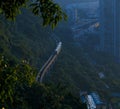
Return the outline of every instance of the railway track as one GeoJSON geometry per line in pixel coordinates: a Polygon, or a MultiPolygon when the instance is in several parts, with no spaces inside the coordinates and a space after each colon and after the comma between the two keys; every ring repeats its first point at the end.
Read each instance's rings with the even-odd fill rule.
{"type": "Polygon", "coordinates": [[[60,42],[58,43],[56,48],[52,54],[42,67],[38,73],[36,79],[36,81],[40,82],[41,84],[45,75],[48,71],[50,68],[54,63],[61,50],[62,44],[62,42],[60,42]]]}

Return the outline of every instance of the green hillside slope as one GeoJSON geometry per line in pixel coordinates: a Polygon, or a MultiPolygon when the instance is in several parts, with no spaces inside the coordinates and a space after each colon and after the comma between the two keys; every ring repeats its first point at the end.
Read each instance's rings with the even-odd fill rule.
{"type": "MultiPolygon", "coordinates": [[[[63,44],[62,49],[62,50],[50,72],[48,72],[44,80],[44,82],[51,83],[55,84],[61,82],[59,83],[65,84],[65,85],[70,87],[72,92],[78,95],[80,90],[95,91],[97,91],[102,95],[103,99],[105,95],[107,92],[109,99],[109,95],[111,92],[115,92],[120,90],[120,81],[119,76],[120,78],[119,70],[120,72],[119,64],[113,63],[115,62],[109,58],[111,58],[96,52],[90,49],[91,53],[88,53],[92,59],[98,63],[97,65],[93,66],[86,55],[86,52],[85,47],[80,47],[78,43],[77,43],[73,40],[72,33],[70,29],[68,24],[64,23],[62,23],[53,31],[51,31],[49,27],[44,29],[41,25],[41,21],[40,19],[35,17],[30,13],[28,11],[24,10],[22,15],[18,15],[16,22],[9,22],[5,20],[1,15],[0,20],[0,54],[5,56],[10,60],[15,60],[18,62],[22,60],[26,60],[31,65],[36,67],[36,69],[40,69],[44,63],[48,58],[56,47],[56,43],[54,39],[52,38],[50,33],[54,32],[61,40],[63,44]],[[100,78],[98,74],[100,72],[104,72],[106,77],[103,79],[100,78]],[[111,88],[107,88],[106,86],[107,85],[111,88]]],[[[34,96],[33,98],[30,99],[34,99],[34,96]]]]}
{"type": "Polygon", "coordinates": [[[31,65],[38,66],[42,65],[47,59],[56,46],[56,44],[54,40],[53,40],[48,32],[49,32],[49,28],[47,29],[46,29],[41,26],[41,22],[39,18],[35,17],[30,13],[28,11],[24,10],[22,15],[20,15],[18,16],[16,21],[15,22],[11,22],[7,21],[3,18],[1,17],[2,20],[0,20],[0,50],[1,54],[6,55],[7,57],[9,56],[10,58],[23,59],[27,60],[31,65]]]}
{"type": "Polygon", "coordinates": [[[63,84],[67,84],[68,86],[72,87],[72,91],[78,95],[80,90],[91,91],[98,91],[101,96],[105,96],[107,92],[109,94],[105,97],[102,98],[106,98],[111,95],[108,95],[113,92],[119,92],[120,90],[120,82],[119,77],[120,79],[120,72],[119,74],[120,69],[119,66],[120,64],[115,62],[112,57],[107,54],[95,51],[94,48],[90,47],[92,46],[90,40],[94,44],[95,39],[94,41],[91,36],[91,39],[86,40],[86,44],[83,46],[79,46],[79,43],[74,40],[73,41],[73,36],[69,26],[69,24],[64,23],[58,26],[55,31],[56,35],[58,35],[63,43],[62,51],[56,62],[54,66],[51,70],[46,77],[45,81],[51,82],[52,81],[53,83],[62,82],[63,84]],[[99,73],[102,72],[103,72],[105,76],[104,78],[100,78],[99,73]]]}
{"type": "Polygon", "coordinates": [[[32,14],[25,10],[23,10],[23,14],[17,17],[17,18],[16,22],[12,22],[6,21],[1,15],[0,20],[0,73],[1,77],[0,82],[0,108],[13,109],[38,109],[42,108],[47,109],[76,109],[80,108],[82,109],[86,109],[86,105],[81,103],[79,97],[77,98],[71,94],[71,91],[67,89],[64,85],[55,85],[57,84],[52,85],[40,84],[36,83],[36,79],[35,81],[37,71],[32,67],[30,66],[34,66],[36,69],[40,69],[44,63],[48,58],[56,47],[56,43],[55,41],[51,36],[51,31],[49,27],[44,29],[41,25],[41,21],[40,19],[33,16],[32,14]]]}

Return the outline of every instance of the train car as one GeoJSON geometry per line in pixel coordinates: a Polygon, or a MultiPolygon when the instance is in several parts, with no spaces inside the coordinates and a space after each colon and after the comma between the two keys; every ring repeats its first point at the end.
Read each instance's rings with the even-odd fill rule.
{"type": "Polygon", "coordinates": [[[59,42],[57,48],[56,47],[55,51],[58,55],[60,51],[62,46],[62,42],[59,42]]]}

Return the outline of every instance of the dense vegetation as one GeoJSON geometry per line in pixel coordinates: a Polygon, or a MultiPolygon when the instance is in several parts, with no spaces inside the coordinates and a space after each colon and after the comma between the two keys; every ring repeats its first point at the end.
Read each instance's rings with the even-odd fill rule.
{"type": "Polygon", "coordinates": [[[0,66],[0,79],[1,77],[0,84],[0,108],[4,107],[7,109],[28,109],[26,108],[33,109],[35,108],[40,109],[38,108],[51,109],[76,109],[80,108],[82,109],[86,109],[86,105],[81,103],[78,96],[78,98],[77,98],[71,93],[70,89],[66,88],[68,86],[53,84],[40,84],[36,83],[35,78],[38,71],[38,70],[34,70],[36,69],[30,66],[32,66],[36,67],[38,69],[42,66],[49,56],[53,51],[56,46],[54,45],[56,44],[54,38],[52,37],[52,33],[50,28],[48,26],[47,30],[43,28],[42,28],[40,20],[32,15],[29,11],[25,10],[23,10],[23,14],[18,16],[15,23],[6,21],[1,15],[0,29],[1,27],[0,34],[0,66]]]}
{"type": "MultiPolygon", "coordinates": [[[[73,88],[71,88],[74,93],[78,95],[80,90],[91,91],[97,91],[104,100],[110,102],[113,97],[111,96],[113,92],[115,93],[120,91],[120,72],[119,74],[120,69],[119,66],[120,64],[115,61],[114,57],[108,54],[103,53],[99,51],[96,51],[96,47],[98,47],[100,41],[99,39],[99,35],[95,33],[89,34],[86,33],[85,36],[86,37],[84,41],[82,42],[79,40],[74,39],[74,38],[68,24],[64,23],[64,26],[60,25],[55,31],[58,36],[59,36],[60,33],[60,36],[63,43],[63,46],[61,54],[58,59],[53,70],[49,74],[46,80],[45,81],[49,79],[49,77],[51,82],[52,80],[54,84],[55,81],[55,83],[59,81],[68,85],[72,87],[73,88]],[[99,73],[101,73],[101,71],[104,75],[104,78],[100,78],[99,73]]],[[[117,100],[114,101],[114,105],[116,101],[116,104],[119,103],[118,100],[117,100]]],[[[118,98],[117,98],[116,99],[120,99],[118,98]]]]}
{"type": "Polygon", "coordinates": [[[0,15],[1,13],[4,17],[5,15],[5,18],[13,20],[15,20],[16,16],[21,13],[23,12],[21,10],[23,7],[31,10],[33,14],[38,16],[38,17],[42,18],[43,22],[44,27],[45,26],[48,25],[52,26],[53,29],[57,24],[57,23],[63,19],[66,19],[67,16],[66,15],[62,10],[59,5],[55,3],[51,0],[13,0],[15,1],[11,0],[1,0],[0,3],[0,15]]]}
{"type": "Polygon", "coordinates": [[[4,107],[7,109],[44,109],[76,109],[80,108],[82,109],[86,109],[86,105],[81,103],[79,99],[79,98],[74,97],[66,88],[66,87],[59,84],[57,86],[51,85],[40,84],[35,81],[36,74],[35,70],[26,63],[26,61],[24,61],[19,64],[15,64],[13,60],[12,62],[6,59],[2,56],[0,59],[0,100],[0,108],[4,107]]]}
{"type": "MultiPolygon", "coordinates": [[[[51,70],[46,76],[44,82],[53,84],[58,83],[65,84],[73,94],[78,96],[80,90],[94,91],[98,91],[102,96],[105,99],[107,94],[108,96],[108,101],[112,90],[112,92],[113,92],[117,91],[120,85],[119,84],[119,64],[115,64],[112,60],[110,60],[108,56],[103,55],[94,51],[90,52],[93,48],[91,47],[95,46],[90,44],[96,44],[96,40],[89,39],[87,40],[87,44],[85,43],[84,42],[84,47],[80,44],[73,39],[72,33],[67,23],[64,23],[58,26],[54,31],[55,34],[60,38],[63,43],[62,51],[56,62],[54,66],[51,70]],[[100,79],[98,75],[100,71],[104,72],[106,77],[104,79],[100,79]],[[100,63],[97,65],[92,65],[91,62],[94,63],[94,61],[100,63]],[[106,88],[105,84],[109,84],[110,88],[106,88]],[[114,75],[114,71],[116,71],[117,79],[114,75]],[[112,63],[110,62],[114,63],[111,65],[107,63],[112,63]],[[88,46],[88,44],[91,45],[92,46],[88,46]],[[95,60],[93,61],[90,60],[95,60]]],[[[51,37],[53,33],[52,33],[50,28],[45,29],[40,26],[40,20],[37,18],[32,16],[30,12],[26,12],[26,10],[24,10],[22,15],[18,16],[17,21],[16,19],[17,22],[13,24],[11,22],[7,22],[2,16],[1,28],[2,28],[0,32],[1,40],[0,46],[1,50],[1,55],[7,57],[11,63],[9,68],[10,70],[10,66],[13,70],[9,73],[11,74],[16,69],[16,65],[19,66],[23,65],[26,66],[26,64],[25,63],[21,63],[20,60],[25,60],[22,62],[27,62],[27,67],[28,65],[31,70],[31,68],[28,64],[28,63],[33,66],[34,66],[39,69],[48,58],[50,54],[51,54],[55,47],[55,41],[53,37],[51,37]]],[[[6,102],[5,106],[13,106],[13,104],[17,104],[17,108],[25,108],[29,105],[29,108],[35,107],[34,106],[34,104],[38,104],[39,106],[39,103],[34,103],[32,105],[32,98],[35,102],[34,94],[36,93],[31,93],[33,92],[37,89],[44,90],[40,88],[45,88],[49,87],[53,92],[54,94],[54,88],[52,87],[56,87],[58,86],[46,85],[36,85],[35,81],[30,85],[32,86],[26,87],[25,93],[17,91],[19,92],[18,96],[14,98],[12,95],[13,98],[8,98],[9,101],[11,101],[9,99],[20,99],[20,102],[19,100],[15,103],[8,104],[9,102],[6,102]],[[22,100],[24,104],[20,106],[21,100],[22,99],[22,100]],[[28,96],[29,94],[34,96],[30,96],[31,98],[27,98],[28,96]],[[25,98],[21,98],[22,97],[27,97],[25,98]],[[31,104],[30,106],[29,103],[31,104]]],[[[40,93],[36,92],[37,96],[38,97],[40,93]]],[[[47,95],[45,96],[48,96],[49,92],[47,90],[48,94],[45,92],[47,95]]],[[[14,84],[15,86],[11,86],[11,88],[17,86],[14,84]]],[[[11,93],[10,91],[10,95],[15,93],[17,92],[11,93]]],[[[29,73],[27,70],[25,74],[29,73]]],[[[59,94],[59,90],[56,91],[57,92],[58,91],[58,96],[59,94]]],[[[35,78],[34,74],[32,78],[35,78]]],[[[17,81],[13,79],[12,81],[17,81]]],[[[92,35],[93,37],[94,39],[94,35],[92,35]]],[[[66,91],[64,92],[68,94],[66,91]]],[[[73,100],[72,97],[71,100],[73,100]]],[[[39,99],[41,98],[36,98],[39,99]]],[[[60,103],[61,105],[61,100],[60,103]]]]}
{"type": "MultiPolygon", "coordinates": [[[[79,99],[74,96],[78,96],[80,90],[94,91],[98,91],[102,95],[103,99],[107,97],[110,101],[111,92],[115,92],[120,90],[119,70],[119,64],[115,63],[110,56],[104,54],[99,52],[94,51],[94,45],[96,45],[96,40],[95,35],[88,35],[87,43],[84,43],[84,47],[73,39],[72,33],[68,24],[64,23],[54,30],[54,33],[60,38],[63,43],[62,51],[55,64],[53,68],[46,76],[44,82],[55,84],[53,85],[44,84],[39,84],[35,82],[35,77],[38,70],[48,58],[50,54],[51,54],[55,47],[55,41],[53,37],[51,37],[53,33],[49,27],[47,27],[47,30],[41,27],[42,20],[35,17],[28,11],[22,9],[22,15],[20,15],[16,18],[16,22],[9,22],[5,20],[3,16],[0,16],[0,52],[1,56],[0,71],[1,75],[0,86],[1,89],[0,96],[1,107],[4,106],[9,109],[10,108],[20,109],[33,108],[31,109],[38,108],[42,108],[49,109],[47,108],[56,109],[65,109],[79,109],[77,108],[83,109],[86,107],[80,103],[79,99]],[[102,72],[106,75],[104,79],[99,78],[98,72],[102,72]],[[66,87],[62,87],[65,85],[71,87],[67,90],[66,87]],[[37,71],[32,68],[31,66],[37,67],[37,71]],[[63,85],[55,85],[56,84],[60,83],[63,85]],[[110,88],[107,88],[106,85],[107,84],[110,88]],[[8,58],[10,60],[5,60],[8,58]]],[[[114,99],[111,100],[115,101],[114,99]]]]}
{"type": "Polygon", "coordinates": [[[53,38],[51,38],[51,34],[49,33],[50,29],[49,27],[47,30],[41,26],[41,21],[37,18],[32,15],[29,11],[25,10],[24,10],[22,15],[20,15],[16,18],[16,22],[15,23],[6,21],[3,16],[2,18],[1,16],[0,26],[1,30],[0,28],[0,51],[2,55],[9,57],[10,60],[14,59],[18,61],[20,60],[18,59],[24,59],[28,61],[32,65],[40,67],[47,59],[48,57],[51,53],[55,46],[55,42],[53,38]],[[48,43],[49,41],[49,45],[48,43]]]}

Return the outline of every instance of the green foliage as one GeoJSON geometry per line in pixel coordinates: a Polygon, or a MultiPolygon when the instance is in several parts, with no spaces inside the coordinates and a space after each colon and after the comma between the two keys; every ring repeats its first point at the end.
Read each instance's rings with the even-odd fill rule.
{"type": "Polygon", "coordinates": [[[53,28],[55,27],[60,20],[65,19],[67,18],[66,14],[63,12],[59,5],[55,3],[51,0],[36,0],[35,2],[31,2],[31,0],[8,0],[10,1],[6,0],[1,0],[0,3],[0,14],[4,15],[7,19],[14,20],[15,20],[15,17],[19,14],[21,13],[21,8],[28,8],[28,7],[32,10],[33,14],[39,16],[43,18],[43,26],[49,25],[53,28]]]}
{"type": "Polygon", "coordinates": [[[26,87],[30,86],[29,87],[33,84],[34,81],[35,83],[35,75],[36,73],[34,69],[33,71],[33,68],[29,66],[29,65],[25,63],[27,61],[23,60],[23,62],[15,67],[15,71],[18,79],[18,83],[16,83],[20,86],[19,87],[21,86],[22,88],[23,86],[25,87],[28,86],[26,87]]]}
{"type": "Polygon", "coordinates": [[[33,109],[40,109],[38,108],[45,109],[76,109],[80,108],[82,109],[86,109],[86,105],[82,104],[79,100],[79,99],[73,96],[69,91],[65,90],[66,88],[65,86],[58,84],[60,85],[50,85],[38,84],[34,84],[32,88],[28,89],[30,91],[27,91],[27,97],[29,98],[26,98],[28,102],[28,103],[32,108],[33,109]],[[35,92],[37,93],[34,93],[35,92]]]}
{"type": "Polygon", "coordinates": [[[10,66],[7,60],[6,61],[2,55],[2,59],[0,56],[0,102],[3,103],[7,100],[10,100],[10,102],[13,102],[13,96],[15,87],[15,83],[17,80],[16,73],[14,71],[13,67],[10,66]]]}
{"type": "Polygon", "coordinates": [[[18,61],[24,59],[28,61],[29,61],[30,64],[36,67],[40,68],[42,65],[47,59],[54,49],[56,45],[54,44],[56,44],[53,38],[51,38],[51,34],[49,33],[48,32],[52,29],[48,28],[46,29],[42,27],[40,20],[40,19],[33,15],[27,10],[24,10],[22,15],[19,15],[17,18],[15,23],[13,25],[13,22],[9,22],[6,20],[2,20],[0,23],[0,53],[12,60],[16,60],[15,59],[18,61]]]}
{"type": "Polygon", "coordinates": [[[18,14],[21,12],[20,9],[21,7],[25,6],[28,0],[13,0],[15,1],[11,0],[7,1],[9,0],[4,1],[6,0],[1,0],[0,3],[0,13],[4,15],[5,15],[6,18],[10,19],[15,20],[15,18],[17,15],[18,14]]]}
{"type": "Polygon", "coordinates": [[[0,104],[0,109],[3,105],[5,108],[12,109],[28,109],[26,108],[33,109],[40,109],[38,108],[45,109],[76,109],[80,108],[82,109],[86,109],[86,105],[82,104],[78,98],[74,97],[66,87],[60,84],[56,85],[48,85],[36,83],[35,78],[36,73],[34,69],[28,65],[28,63],[24,60],[19,64],[11,64],[11,62],[2,56],[2,58],[0,58],[0,104]]]}
{"type": "Polygon", "coordinates": [[[15,102],[16,102],[15,96],[18,96],[20,94],[20,90],[22,92],[26,87],[30,87],[33,83],[34,81],[35,83],[35,73],[33,69],[27,64],[22,62],[22,63],[17,65],[15,64],[11,64],[12,62],[8,60],[6,60],[2,55],[2,58],[0,58],[0,102],[3,104],[9,106],[6,104],[11,104],[15,102]]]}
{"type": "Polygon", "coordinates": [[[67,17],[65,13],[63,12],[62,11],[59,5],[55,3],[54,4],[52,0],[37,0],[37,3],[35,3],[31,4],[32,10],[32,11],[35,15],[39,15],[40,12],[43,19],[43,26],[49,25],[53,26],[51,27],[53,28],[57,25],[58,21],[62,20],[63,18],[66,19],[67,17]]]}

